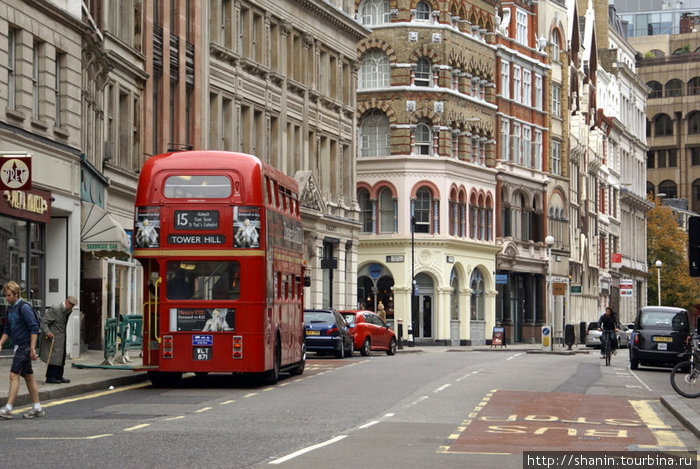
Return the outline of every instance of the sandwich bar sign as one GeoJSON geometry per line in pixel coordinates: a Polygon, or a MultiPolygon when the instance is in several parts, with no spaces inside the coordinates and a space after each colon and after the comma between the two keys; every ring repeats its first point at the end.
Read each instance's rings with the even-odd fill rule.
{"type": "Polygon", "coordinates": [[[0,190],[31,190],[31,156],[27,154],[0,154],[0,190]]]}

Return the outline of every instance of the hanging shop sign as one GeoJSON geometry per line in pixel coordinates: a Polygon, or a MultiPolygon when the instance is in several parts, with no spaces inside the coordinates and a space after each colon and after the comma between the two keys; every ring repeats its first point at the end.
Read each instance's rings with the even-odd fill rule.
{"type": "Polygon", "coordinates": [[[31,189],[31,156],[27,154],[0,154],[0,190],[19,190],[26,191],[31,189]]]}

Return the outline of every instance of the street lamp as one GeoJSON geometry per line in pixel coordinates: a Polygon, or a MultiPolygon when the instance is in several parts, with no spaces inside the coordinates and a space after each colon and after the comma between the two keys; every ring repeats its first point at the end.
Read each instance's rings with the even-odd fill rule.
{"type": "Polygon", "coordinates": [[[661,306],[661,268],[663,264],[661,260],[656,260],[655,265],[657,269],[657,280],[658,306],[661,306]]]}
{"type": "Polygon", "coordinates": [[[560,330],[557,326],[558,326],[556,318],[553,317],[553,306],[552,302],[551,281],[551,272],[552,268],[551,257],[551,249],[555,241],[554,237],[550,235],[547,235],[544,240],[547,247],[547,259],[548,263],[547,270],[546,286],[547,302],[547,311],[546,318],[551,317],[553,322],[553,326],[556,332],[560,330]]]}

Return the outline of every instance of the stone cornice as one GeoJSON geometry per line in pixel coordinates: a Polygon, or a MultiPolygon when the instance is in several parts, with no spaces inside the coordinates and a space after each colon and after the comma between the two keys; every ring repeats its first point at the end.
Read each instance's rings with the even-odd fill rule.
{"type": "Polygon", "coordinates": [[[357,43],[371,34],[371,30],[367,29],[358,22],[340,10],[332,6],[327,2],[320,0],[296,0],[297,5],[308,10],[319,17],[330,25],[353,37],[357,43]]]}

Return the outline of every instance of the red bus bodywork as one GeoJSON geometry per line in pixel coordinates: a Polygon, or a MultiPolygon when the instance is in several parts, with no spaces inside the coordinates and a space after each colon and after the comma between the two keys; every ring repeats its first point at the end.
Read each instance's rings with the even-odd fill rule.
{"type": "Polygon", "coordinates": [[[152,381],[159,384],[178,379],[183,372],[227,372],[262,373],[267,382],[277,382],[280,369],[301,375],[305,365],[303,309],[303,265],[302,252],[303,230],[300,219],[298,188],[295,180],[251,155],[220,151],[184,151],[153,156],[146,161],[140,173],[135,205],[134,256],[144,266],[144,299],[143,363],[152,381]]]}

